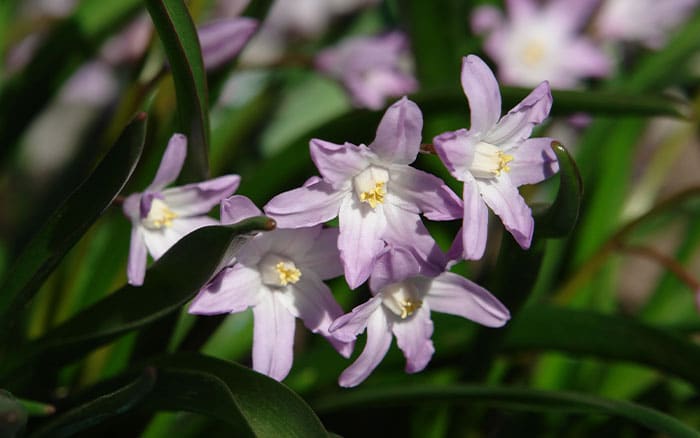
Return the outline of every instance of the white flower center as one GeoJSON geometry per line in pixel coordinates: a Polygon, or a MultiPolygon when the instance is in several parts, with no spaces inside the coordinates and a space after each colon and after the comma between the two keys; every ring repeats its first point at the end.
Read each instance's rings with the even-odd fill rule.
{"type": "Polygon", "coordinates": [[[405,319],[410,316],[422,306],[423,302],[419,298],[419,294],[414,285],[408,282],[393,283],[382,290],[382,303],[400,318],[405,319]]]}
{"type": "Polygon", "coordinates": [[[544,58],[546,54],[546,46],[541,41],[537,40],[531,40],[524,46],[521,57],[522,61],[529,67],[534,67],[541,63],[544,58]]]}
{"type": "Polygon", "coordinates": [[[384,203],[386,192],[386,184],[389,179],[389,174],[387,170],[380,167],[370,166],[353,179],[354,188],[359,200],[367,203],[373,208],[380,204],[384,203]]]}
{"type": "Polygon", "coordinates": [[[142,219],[142,224],[147,228],[156,230],[169,227],[172,225],[172,221],[178,217],[178,215],[170,209],[168,205],[163,201],[157,198],[153,198],[150,209],[146,218],[142,219]]]}
{"type": "Polygon", "coordinates": [[[498,147],[486,142],[481,142],[476,145],[473,161],[470,166],[470,171],[474,177],[488,179],[495,177],[500,176],[501,172],[509,172],[510,168],[508,164],[514,159],[512,155],[507,154],[501,151],[498,147]]]}
{"type": "Polygon", "coordinates": [[[262,260],[259,265],[259,271],[261,275],[262,282],[269,286],[279,287],[297,283],[301,277],[302,273],[291,260],[282,257],[275,254],[267,254],[262,260]]]}

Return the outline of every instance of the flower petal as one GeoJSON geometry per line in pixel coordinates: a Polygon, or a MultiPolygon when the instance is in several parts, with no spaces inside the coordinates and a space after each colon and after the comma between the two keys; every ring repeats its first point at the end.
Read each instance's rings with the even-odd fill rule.
{"type": "Polygon", "coordinates": [[[490,181],[478,182],[479,187],[482,197],[488,206],[492,209],[494,213],[500,217],[505,227],[513,236],[520,246],[524,249],[530,248],[534,227],[534,221],[532,217],[532,212],[508,177],[502,174],[500,177],[490,181]]]}
{"type": "Polygon", "coordinates": [[[269,291],[260,294],[260,301],[253,307],[254,323],[253,346],[253,369],[274,379],[280,381],[284,379],[290,371],[293,361],[293,349],[295,326],[294,317],[280,301],[276,299],[275,292],[269,291]]]}
{"type": "Polygon", "coordinates": [[[402,350],[407,361],[405,371],[409,373],[414,373],[423,370],[430,360],[435,350],[431,338],[433,331],[433,326],[428,306],[424,303],[414,314],[407,319],[403,320],[395,321],[392,326],[392,330],[396,338],[398,347],[402,350]]]}
{"type": "Polygon", "coordinates": [[[600,48],[595,45],[593,41],[585,38],[579,38],[568,47],[566,53],[568,59],[573,60],[567,64],[570,75],[578,77],[582,76],[605,77],[612,71],[612,62],[609,56],[600,48]]]}
{"type": "Polygon", "coordinates": [[[163,201],[176,213],[180,216],[193,216],[206,214],[223,199],[231,195],[237,188],[240,182],[240,177],[237,175],[227,175],[203,182],[162,190],[163,201]]]}
{"type": "Polygon", "coordinates": [[[380,121],[375,138],[368,147],[384,161],[397,164],[409,164],[415,161],[420,148],[423,122],[422,114],[417,105],[406,97],[404,97],[389,107],[380,121]]]}
{"type": "Polygon", "coordinates": [[[277,229],[267,234],[271,243],[267,251],[286,256],[296,262],[299,257],[309,252],[313,246],[316,240],[321,232],[322,226],[318,225],[313,227],[290,229],[277,229]]]}
{"type": "Polygon", "coordinates": [[[312,184],[279,194],[270,200],[263,208],[266,214],[274,218],[279,228],[297,228],[317,225],[335,218],[338,214],[341,202],[350,193],[346,191],[337,191],[327,182],[321,180],[312,184]]]}
{"type": "Polygon", "coordinates": [[[329,327],[329,331],[333,336],[342,341],[349,342],[355,340],[358,335],[364,331],[368,323],[370,316],[381,306],[382,300],[381,296],[374,296],[367,301],[353,308],[351,312],[343,315],[335,319],[329,327]]]}
{"type": "Polygon", "coordinates": [[[249,218],[262,215],[264,213],[248,198],[241,195],[233,195],[221,201],[220,206],[220,220],[222,224],[233,224],[249,218]]]}
{"type": "Polygon", "coordinates": [[[466,175],[470,173],[470,166],[473,162],[476,146],[479,142],[479,138],[463,128],[456,131],[446,132],[434,138],[433,141],[434,146],[440,158],[450,172],[457,180],[464,181],[466,175]]]}
{"type": "Polygon", "coordinates": [[[337,244],[339,235],[338,227],[322,229],[319,235],[314,239],[312,248],[304,254],[297,256],[298,263],[305,268],[313,271],[323,280],[334,278],[343,275],[343,269],[337,244]]]}
{"type": "Polygon", "coordinates": [[[486,246],[488,231],[488,211],[480,193],[480,185],[473,177],[469,176],[469,180],[465,181],[463,189],[464,212],[462,230],[463,257],[468,260],[478,260],[483,256],[486,246]]]}
{"type": "Polygon", "coordinates": [[[241,312],[252,306],[256,305],[262,286],[259,273],[254,269],[239,264],[232,267],[226,267],[209,283],[201,289],[188,308],[188,313],[192,314],[211,315],[225,313],[234,313],[241,312]]]}
{"type": "Polygon", "coordinates": [[[200,43],[205,69],[209,70],[213,70],[218,68],[235,58],[255,32],[258,26],[257,20],[241,17],[236,17],[234,18],[227,18],[210,21],[198,27],[197,32],[200,43]]]}
{"type": "Polygon", "coordinates": [[[170,139],[163,156],[155,177],[151,184],[147,187],[146,191],[158,191],[162,189],[167,185],[175,181],[179,174],[184,163],[187,151],[187,138],[182,134],[176,133],[170,139]]]}
{"type": "Polygon", "coordinates": [[[338,189],[350,184],[351,178],[358,174],[368,166],[369,162],[366,156],[368,151],[365,146],[357,146],[347,142],[341,145],[318,139],[312,139],[310,142],[310,153],[313,161],[324,179],[338,189]]]}
{"type": "Polygon", "coordinates": [[[305,326],[314,333],[318,333],[325,337],[342,356],[348,358],[352,353],[354,346],[354,341],[341,341],[329,332],[330,324],[344,312],[335,300],[328,286],[324,283],[312,272],[304,272],[300,280],[290,288],[292,294],[285,294],[284,298],[290,312],[295,316],[303,320],[305,326]]]}
{"type": "Polygon", "coordinates": [[[372,371],[377,367],[386,354],[391,344],[392,336],[390,328],[387,320],[386,313],[381,307],[371,314],[367,322],[367,341],[364,349],[356,361],[343,371],[339,378],[339,385],[343,387],[352,387],[356,386],[367,378],[372,371]]]}
{"type": "Polygon", "coordinates": [[[420,274],[421,268],[419,263],[408,248],[401,246],[394,246],[392,245],[384,250],[377,259],[372,274],[370,281],[370,288],[373,293],[378,293],[386,286],[395,283],[401,282],[408,278],[420,274]]]}
{"type": "Polygon", "coordinates": [[[429,219],[437,221],[456,219],[462,217],[462,203],[459,197],[445,184],[443,180],[432,174],[407,166],[398,166],[391,169],[390,176],[391,191],[401,202],[400,207],[410,211],[421,212],[429,219]]]}
{"type": "Polygon", "coordinates": [[[384,211],[387,223],[386,229],[383,237],[385,241],[395,247],[403,247],[411,253],[411,258],[416,259],[417,269],[414,273],[429,276],[437,275],[444,270],[447,261],[446,256],[427,230],[420,217],[416,214],[391,206],[385,206],[384,211]]]}
{"type": "Polygon", "coordinates": [[[505,324],[510,318],[510,314],[508,310],[500,301],[484,288],[459,275],[450,272],[446,272],[435,278],[421,278],[416,281],[420,288],[428,292],[424,299],[428,302],[431,310],[463,317],[489,327],[499,327],[505,324]]]}
{"type": "Polygon", "coordinates": [[[554,140],[550,138],[532,138],[526,140],[517,148],[512,152],[513,160],[509,164],[510,169],[508,175],[513,185],[517,187],[524,184],[534,184],[544,180],[558,172],[559,168],[558,162],[555,154],[551,147],[551,145],[554,140]]]}
{"type": "Polygon", "coordinates": [[[505,0],[505,6],[509,16],[515,21],[523,20],[531,16],[535,13],[537,9],[536,4],[533,0],[505,0]]]}
{"type": "Polygon", "coordinates": [[[501,115],[501,96],[497,81],[491,69],[478,56],[472,55],[463,58],[461,76],[462,87],[469,103],[471,117],[470,132],[481,134],[485,134],[491,130],[497,123],[501,115]]]}
{"type": "Polygon", "coordinates": [[[141,209],[140,211],[142,193],[135,193],[128,196],[124,201],[122,205],[122,209],[124,214],[131,220],[136,222],[140,222],[141,218],[141,209]]]}
{"type": "Polygon", "coordinates": [[[552,104],[552,98],[549,83],[545,81],[541,83],[527,96],[501,119],[495,127],[484,137],[483,141],[498,146],[507,151],[526,139],[531,135],[533,127],[546,119],[550,111],[552,104]]]}
{"type": "Polygon", "coordinates": [[[140,228],[137,224],[134,224],[131,231],[130,246],[127,265],[127,276],[129,284],[135,286],[141,286],[143,283],[145,275],[147,262],[147,249],[140,228]]]}
{"type": "Polygon", "coordinates": [[[340,231],[338,245],[346,279],[351,289],[355,289],[369,277],[376,257],[384,247],[383,235],[386,227],[386,221],[381,205],[375,210],[365,203],[361,203],[352,197],[348,197],[341,203],[339,215],[339,227],[340,231]]]}

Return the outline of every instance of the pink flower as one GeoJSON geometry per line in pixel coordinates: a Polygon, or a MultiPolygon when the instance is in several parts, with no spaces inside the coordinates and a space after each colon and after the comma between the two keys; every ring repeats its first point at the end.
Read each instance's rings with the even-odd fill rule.
{"type": "Polygon", "coordinates": [[[359,107],[365,107],[376,110],[384,106],[386,98],[400,96],[414,92],[418,87],[417,81],[409,70],[408,59],[409,55],[407,38],[403,33],[394,32],[383,36],[375,37],[356,37],[346,40],[335,47],[322,51],[316,58],[316,65],[319,70],[340,81],[347,89],[350,94],[355,105],[359,107]]]}
{"type": "Polygon", "coordinates": [[[457,179],[464,182],[463,197],[464,204],[463,227],[455,242],[455,246],[451,252],[460,254],[467,259],[478,259],[483,255],[486,245],[488,213],[487,206],[500,217],[505,227],[523,248],[529,248],[532,239],[534,224],[531,211],[517,190],[517,186],[540,182],[558,171],[558,164],[551,148],[552,138],[529,138],[534,126],[541,123],[549,113],[552,103],[549,85],[544,81],[505,116],[501,117],[501,98],[497,81],[488,66],[477,56],[471,55],[463,59],[461,78],[462,86],[469,102],[471,117],[470,129],[444,133],[434,138],[434,147],[452,175],[457,179]]]}
{"type": "Polygon", "coordinates": [[[432,310],[464,317],[489,327],[500,327],[508,321],[510,314],[503,304],[486,290],[461,276],[450,272],[444,272],[434,278],[419,275],[420,267],[409,251],[401,247],[388,248],[379,258],[370,281],[370,288],[374,297],[334,321],[330,328],[332,335],[343,341],[350,342],[367,329],[367,341],[363,351],[353,364],[343,371],[339,379],[340,386],[349,387],[358,385],[376,368],[386,354],[394,336],[406,359],[406,372],[413,373],[423,370],[435,351],[431,340],[433,325],[430,315],[432,310]]]}
{"type": "Polygon", "coordinates": [[[182,237],[200,227],[218,224],[205,214],[222,199],[232,194],[239,185],[240,177],[236,175],[228,175],[206,181],[173,188],[164,188],[178,177],[186,156],[186,137],[181,134],[174,134],[170,140],[154,179],[144,192],[132,194],[124,200],[123,209],[124,213],[132,222],[131,241],[127,267],[128,283],[134,285],[142,285],[145,274],[148,252],[156,261],[182,237]]]}
{"type": "Polygon", "coordinates": [[[404,97],[387,110],[379,125],[375,139],[369,146],[347,143],[340,145],[316,139],[310,142],[311,156],[323,178],[313,178],[302,187],[275,196],[264,208],[265,212],[274,218],[280,228],[296,228],[317,225],[339,216],[339,233],[338,244],[346,278],[351,288],[356,288],[369,277],[375,259],[385,246],[385,242],[410,245],[427,270],[441,271],[446,261],[420,220],[420,213],[433,220],[451,220],[461,216],[461,204],[459,198],[437,177],[409,166],[416,158],[421,144],[422,115],[416,104],[404,97]]]}
{"type": "MultiPolygon", "coordinates": [[[[279,229],[257,235],[242,246],[229,261],[229,266],[225,268],[207,285],[201,290],[188,309],[189,313],[206,315],[241,312],[252,306],[254,316],[253,369],[277,380],[284,380],[292,366],[295,325],[295,318],[302,319],[307,328],[326,337],[343,356],[349,357],[355,344],[351,341],[340,341],[330,335],[328,329],[333,319],[342,314],[342,310],[323,281],[341,275],[342,269],[336,244],[338,231],[334,228],[325,229],[320,226],[292,229],[279,229]]],[[[221,215],[223,223],[233,223],[262,213],[249,199],[242,196],[233,196],[222,202],[221,215]]]]}
{"type": "Polygon", "coordinates": [[[488,33],[483,50],[498,64],[498,75],[503,83],[515,85],[533,86],[545,80],[549,81],[553,88],[574,88],[581,79],[587,77],[602,77],[609,73],[611,66],[610,60],[591,40],[581,34],[581,30],[598,0],[550,0],[541,9],[534,0],[506,0],[508,20],[504,19],[496,9],[488,6],[476,9],[472,18],[472,26],[475,32],[488,33]]]}

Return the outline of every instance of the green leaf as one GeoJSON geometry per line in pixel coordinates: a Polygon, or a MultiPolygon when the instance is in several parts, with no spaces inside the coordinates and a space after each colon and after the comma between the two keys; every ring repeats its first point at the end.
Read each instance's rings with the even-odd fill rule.
{"type": "Polygon", "coordinates": [[[178,119],[179,120],[178,131],[188,136],[188,153],[182,176],[185,180],[200,181],[208,178],[209,129],[208,96],[206,77],[197,31],[184,1],[180,0],[145,0],[146,6],[162,42],[172,71],[176,90],[178,119]]]}
{"type": "Polygon", "coordinates": [[[587,414],[602,414],[620,417],[671,437],[680,438],[698,438],[700,434],[696,431],[670,416],[647,407],[626,401],[606,399],[582,394],[567,392],[551,392],[528,389],[469,385],[431,386],[425,385],[407,387],[362,389],[320,400],[314,406],[318,413],[324,414],[342,411],[348,415],[353,415],[347,411],[352,409],[365,408],[375,409],[390,406],[402,406],[441,402],[460,403],[494,406],[501,408],[534,412],[565,412],[587,414]]]}
{"type": "Polygon", "coordinates": [[[589,311],[557,308],[538,305],[524,308],[518,316],[510,323],[511,327],[504,342],[504,348],[510,350],[556,350],[579,355],[592,355],[599,358],[628,361],[649,366],[684,379],[700,388],[700,370],[697,366],[700,361],[700,347],[676,334],[649,326],[635,320],[600,314],[589,311]]]}
{"type": "Polygon", "coordinates": [[[307,438],[328,436],[325,429],[310,407],[297,395],[285,386],[268,377],[233,363],[193,353],[180,353],[157,360],[154,364],[158,371],[158,379],[153,390],[143,402],[143,407],[152,410],[171,410],[188,411],[207,415],[229,424],[234,430],[233,436],[241,437],[245,436],[274,437],[278,436],[307,438]]]}
{"type": "Polygon", "coordinates": [[[575,162],[564,147],[559,142],[552,142],[552,148],[557,156],[560,169],[559,173],[560,183],[558,194],[552,205],[535,216],[536,225],[535,229],[538,237],[545,237],[550,238],[563,237],[571,233],[576,225],[583,196],[583,183],[575,162]]]}
{"type": "Polygon", "coordinates": [[[126,128],[114,146],[86,180],[65,200],[38,231],[17,259],[0,287],[0,335],[11,326],[46,278],[50,274],[66,253],[113,202],[131,175],[141,155],[146,131],[146,113],[141,113],[126,128]]]}
{"type": "Polygon", "coordinates": [[[14,437],[23,429],[26,424],[28,415],[26,411],[15,397],[10,393],[0,389],[0,437],[14,437]]]}
{"type": "Polygon", "coordinates": [[[0,363],[8,375],[14,372],[28,373],[27,363],[40,364],[44,362],[55,364],[70,361],[128,332],[143,327],[175,312],[195,295],[200,289],[220,268],[220,262],[252,233],[261,230],[268,230],[274,227],[274,222],[263,216],[249,219],[230,226],[208,226],[194,231],[180,240],[148,269],[144,284],[140,287],[127,285],[81,312],[52,330],[44,337],[27,346],[22,355],[9,364],[0,363]]]}
{"type": "Polygon", "coordinates": [[[57,438],[68,437],[131,409],[152,389],[156,380],[156,374],[154,368],[147,368],[137,379],[122,387],[98,397],[61,414],[32,434],[30,438],[52,437],[57,438]]]}
{"type": "Polygon", "coordinates": [[[7,82],[0,93],[0,130],[3,136],[3,146],[0,150],[0,163],[13,150],[23,132],[38,113],[42,110],[64,81],[87,59],[96,51],[111,32],[138,11],[140,0],[126,0],[105,2],[101,0],[85,0],[80,2],[73,16],[61,22],[42,40],[43,42],[34,55],[29,65],[7,82]]]}

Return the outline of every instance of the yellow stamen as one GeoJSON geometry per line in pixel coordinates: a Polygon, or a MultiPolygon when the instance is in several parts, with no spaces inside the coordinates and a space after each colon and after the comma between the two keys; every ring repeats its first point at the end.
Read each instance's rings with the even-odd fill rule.
{"type": "Polygon", "coordinates": [[[405,299],[399,303],[401,310],[400,318],[405,319],[410,316],[422,306],[422,300],[405,299]]]}
{"type": "Polygon", "coordinates": [[[522,58],[525,63],[530,66],[534,66],[541,62],[545,55],[545,48],[543,44],[537,41],[531,41],[524,49],[522,58]]]}
{"type": "Polygon", "coordinates": [[[166,203],[159,199],[153,199],[150,210],[147,217],[143,219],[143,223],[147,228],[158,229],[166,228],[172,226],[172,221],[178,217],[176,213],[172,211],[166,203]]]}
{"type": "Polygon", "coordinates": [[[282,286],[285,286],[290,283],[294,284],[300,280],[301,276],[301,271],[292,264],[288,264],[284,262],[278,262],[275,266],[275,268],[279,274],[279,281],[282,286]]]}
{"type": "Polygon", "coordinates": [[[500,176],[502,171],[508,172],[511,170],[509,165],[507,164],[514,160],[514,158],[512,155],[506,154],[500,151],[497,152],[498,160],[498,166],[495,172],[496,176],[500,176]]]}
{"type": "Polygon", "coordinates": [[[384,188],[384,182],[376,182],[375,186],[372,190],[363,192],[360,195],[360,200],[363,202],[369,203],[372,208],[374,208],[378,205],[383,203],[386,192],[384,188]]]}

